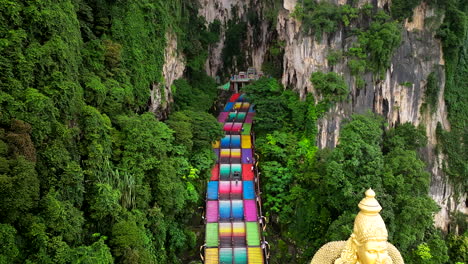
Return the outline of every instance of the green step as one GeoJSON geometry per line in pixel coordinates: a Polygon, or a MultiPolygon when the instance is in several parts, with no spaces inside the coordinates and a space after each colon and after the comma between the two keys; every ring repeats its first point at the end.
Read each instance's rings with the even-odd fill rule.
{"type": "Polygon", "coordinates": [[[207,223],[206,228],[206,246],[209,247],[218,247],[218,223],[207,223]]]}
{"type": "Polygon", "coordinates": [[[258,223],[256,222],[246,222],[246,233],[247,245],[250,246],[259,246],[260,244],[260,236],[259,232],[258,223]]]}
{"type": "Polygon", "coordinates": [[[248,123],[244,123],[243,126],[243,130],[241,134],[244,135],[250,135],[251,129],[252,124],[248,123]]]}

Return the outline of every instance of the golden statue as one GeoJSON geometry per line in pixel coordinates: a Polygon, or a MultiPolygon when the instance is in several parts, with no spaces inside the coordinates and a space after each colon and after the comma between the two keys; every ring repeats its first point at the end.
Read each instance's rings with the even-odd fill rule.
{"type": "Polygon", "coordinates": [[[360,211],[355,219],[353,232],[347,241],[337,241],[328,243],[318,250],[314,256],[310,264],[404,264],[403,258],[397,249],[391,244],[387,242],[388,234],[385,224],[379,212],[383,209],[375,198],[375,193],[371,188],[365,192],[366,197],[358,204],[360,211]]]}

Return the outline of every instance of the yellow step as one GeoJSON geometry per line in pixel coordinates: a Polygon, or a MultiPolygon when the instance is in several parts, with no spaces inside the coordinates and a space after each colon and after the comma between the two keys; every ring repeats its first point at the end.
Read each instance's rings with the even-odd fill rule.
{"type": "Polygon", "coordinates": [[[205,251],[205,264],[218,264],[219,262],[218,248],[206,248],[205,251]]]}
{"type": "Polygon", "coordinates": [[[252,148],[251,141],[251,136],[249,135],[242,135],[241,138],[242,136],[241,140],[241,144],[242,148],[252,148]]]}
{"type": "Polygon", "coordinates": [[[248,247],[248,264],[263,264],[263,253],[260,247],[248,247]]]}

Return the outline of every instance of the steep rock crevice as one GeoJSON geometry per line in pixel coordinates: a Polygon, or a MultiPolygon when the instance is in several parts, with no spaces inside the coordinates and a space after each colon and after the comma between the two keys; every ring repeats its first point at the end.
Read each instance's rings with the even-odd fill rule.
{"type": "Polygon", "coordinates": [[[212,23],[216,20],[220,21],[222,26],[219,42],[210,46],[209,51],[209,56],[205,65],[205,69],[208,75],[215,78],[219,73],[223,72],[223,67],[230,66],[232,73],[244,69],[244,65],[224,65],[222,57],[224,49],[226,45],[226,31],[229,20],[239,20],[247,23],[246,34],[245,39],[241,40],[241,46],[245,48],[240,51],[245,56],[247,65],[261,69],[267,51],[271,42],[272,36],[275,32],[271,30],[271,25],[263,16],[263,11],[265,8],[263,0],[249,0],[245,1],[237,0],[199,0],[201,6],[203,7],[199,9],[199,15],[203,16],[208,24],[212,23]],[[255,23],[250,23],[249,19],[255,19],[255,23]]]}
{"type": "Polygon", "coordinates": [[[182,77],[186,66],[185,61],[183,56],[177,52],[177,39],[175,35],[171,33],[166,33],[167,44],[164,55],[165,61],[163,68],[164,83],[155,83],[151,84],[150,99],[148,111],[152,112],[160,119],[164,119],[168,116],[170,109],[169,110],[170,105],[173,101],[172,92],[171,87],[174,81],[182,77]]]}

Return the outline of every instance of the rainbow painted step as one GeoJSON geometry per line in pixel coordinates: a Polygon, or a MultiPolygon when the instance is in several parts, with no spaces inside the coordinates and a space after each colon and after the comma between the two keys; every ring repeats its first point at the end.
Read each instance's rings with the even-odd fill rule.
{"type": "Polygon", "coordinates": [[[228,247],[226,248],[207,248],[205,251],[205,264],[263,264],[263,253],[261,247],[238,247],[234,248],[228,247]]]}
{"type": "Polygon", "coordinates": [[[218,116],[218,122],[223,123],[223,129],[226,135],[221,139],[213,143],[213,148],[217,161],[211,172],[210,180],[207,185],[206,210],[205,255],[205,264],[264,264],[264,250],[260,247],[262,238],[259,222],[259,202],[255,188],[254,153],[252,137],[252,124],[255,114],[252,103],[247,102],[244,94],[234,94],[229,100],[224,109],[218,116]]]}

